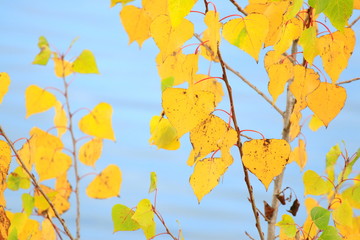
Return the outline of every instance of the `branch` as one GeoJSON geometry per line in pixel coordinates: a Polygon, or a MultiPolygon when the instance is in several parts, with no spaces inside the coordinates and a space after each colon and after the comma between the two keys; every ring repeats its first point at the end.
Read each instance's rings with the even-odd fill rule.
{"type": "Polygon", "coordinates": [[[157,212],[154,206],[153,207],[153,211],[160,221],[164,227],[166,231],[166,235],[167,234],[174,240],[178,240],[170,231],[167,226],[164,220],[161,215],[157,212]]]}
{"type": "MultiPolygon", "coordinates": [[[[232,72],[251,88],[268,102],[282,117],[284,116],[284,112],[279,108],[261,91],[254,85],[244,77],[238,72],[228,65],[226,62],[222,61],[225,68],[232,72]]],[[[201,42],[202,42],[201,39],[198,34],[195,33],[194,36],[201,42]]],[[[212,51],[210,47],[208,45],[204,44],[202,45],[208,49],[206,50],[212,51]]]]}
{"type": "Polygon", "coordinates": [[[53,211],[55,215],[55,216],[59,221],[63,227],[66,234],[71,240],[75,240],[74,239],[66,225],[63,219],[62,219],[52,203],[48,197],[44,192],[37,181],[35,177],[25,165],[23,160],[22,160],[18,154],[17,150],[16,150],[14,145],[3,130],[1,126],[0,127],[0,135],[2,135],[5,139],[11,148],[19,162],[21,166],[25,171],[30,178],[34,187],[37,189],[44,198],[49,205],[50,207],[53,211]]]}
{"type": "MultiPolygon", "coordinates": [[[[223,81],[225,82],[229,97],[231,112],[232,117],[235,129],[238,134],[238,139],[237,144],[238,150],[239,148],[240,157],[242,157],[242,145],[240,137],[240,129],[237,123],[236,115],[232,93],[232,89],[229,83],[226,72],[226,66],[223,60],[220,52],[219,45],[217,50],[218,54],[218,58],[222,69],[223,75],[223,81]]],[[[264,240],[264,234],[262,231],[259,216],[255,202],[255,200],[253,192],[253,188],[251,185],[247,168],[242,163],[245,178],[245,182],[248,190],[250,203],[252,208],[253,214],[255,218],[256,224],[255,224],[259,234],[261,240],[264,240]]]]}
{"type": "Polygon", "coordinates": [[[354,26],[360,19],[360,16],[358,16],[348,27],[350,28],[354,26]]]}
{"type": "Polygon", "coordinates": [[[345,81],[343,81],[336,84],[338,85],[350,83],[355,81],[360,80],[360,77],[356,78],[355,78],[345,81]]]}
{"type": "Polygon", "coordinates": [[[248,15],[244,9],[234,0],[230,0],[230,1],[237,9],[237,10],[246,16],[248,15]]]}

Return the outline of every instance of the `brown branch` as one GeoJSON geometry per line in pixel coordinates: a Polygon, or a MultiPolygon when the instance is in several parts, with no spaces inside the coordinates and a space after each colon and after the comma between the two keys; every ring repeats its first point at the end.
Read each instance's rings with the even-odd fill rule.
{"type": "Polygon", "coordinates": [[[336,84],[338,85],[350,83],[355,81],[360,80],[360,77],[356,78],[355,78],[345,81],[343,81],[336,84]]]}
{"type": "Polygon", "coordinates": [[[244,9],[234,0],[230,0],[230,1],[237,9],[237,10],[246,16],[248,15],[244,9]]]}
{"type": "MultiPolygon", "coordinates": [[[[284,115],[284,112],[279,108],[271,101],[269,97],[268,97],[254,85],[244,77],[238,72],[231,67],[225,62],[223,60],[223,63],[226,69],[227,69],[237,76],[238,77],[251,88],[257,93],[267,102],[282,116],[284,115]]],[[[201,39],[198,34],[195,33],[194,36],[201,42],[202,42],[201,39]]],[[[206,50],[212,51],[210,47],[208,45],[204,44],[202,45],[208,49],[206,50]]]]}
{"type": "Polygon", "coordinates": [[[360,19],[360,16],[358,16],[348,27],[350,28],[354,26],[360,19]]]}
{"type": "Polygon", "coordinates": [[[161,215],[157,212],[154,206],[153,207],[153,211],[160,221],[164,227],[165,229],[167,234],[174,240],[178,240],[170,231],[167,226],[164,220],[161,215]]]}
{"type": "MultiPolygon", "coordinates": [[[[232,92],[232,89],[229,83],[226,72],[226,67],[221,55],[219,45],[217,50],[218,54],[218,58],[222,69],[223,75],[223,80],[225,83],[228,93],[230,103],[231,113],[235,129],[238,134],[238,137],[237,146],[239,150],[240,156],[242,159],[242,145],[240,135],[240,129],[237,122],[234,104],[232,92]]],[[[248,190],[250,203],[252,208],[253,214],[255,218],[256,223],[255,225],[258,231],[261,240],[264,240],[264,233],[262,232],[261,225],[258,212],[257,213],[257,209],[253,192],[253,188],[251,185],[247,168],[242,163],[244,174],[245,182],[248,190]]]]}
{"type": "Polygon", "coordinates": [[[14,145],[10,140],[0,125],[0,135],[2,135],[5,139],[11,148],[19,162],[21,166],[25,171],[26,173],[30,178],[33,185],[40,193],[42,195],[53,211],[55,215],[55,216],[59,221],[63,227],[66,234],[71,240],[75,240],[74,239],[66,225],[65,222],[60,216],[53,204],[48,197],[44,192],[37,181],[35,177],[26,166],[21,158],[18,154],[17,150],[16,150],[14,145]]]}

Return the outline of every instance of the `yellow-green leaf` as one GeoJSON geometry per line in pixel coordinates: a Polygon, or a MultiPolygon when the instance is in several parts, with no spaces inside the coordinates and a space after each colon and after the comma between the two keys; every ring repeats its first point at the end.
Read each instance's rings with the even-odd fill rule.
{"type": "Polygon", "coordinates": [[[282,139],[255,139],[250,141],[244,142],[242,149],[243,154],[242,157],[242,161],[246,168],[254,174],[264,185],[267,190],[274,177],[278,176],[281,173],[288,162],[291,149],[289,143],[282,139]]]}
{"type": "Polygon", "coordinates": [[[304,187],[305,188],[304,193],[306,195],[310,194],[313,195],[321,195],[326,194],[330,192],[333,186],[332,185],[329,181],[322,179],[316,172],[312,170],[309,170],[304,173],[303,177],[304,187]]]}
{"type": "Polygon", "coordinates": [[[83,164],[94,167],[96,162],[100,157],[102,152],[103,143],[101,138],[94,138],[89,141],[83,144],[79,150],[79,159],[83,164]]]}
{"type": "Polygon", "coordinates": [[[135,1],[133,0],[111,0],[110,5],[110,7],[114,7],[116,4],[121,3],[123,4],[121,5],[125,5],[130,2],[135,1]]]}
{"type": "Polygon", "coordinates": [[[135,221],[139,224],[141,228],[144,232],[146,239],[149,239],[155,235],[156,231],[156,224],[154,220],[154,215],[153,208],[151,202],[147,199],[142,199],[138,204],[135,212],[132,218],[135,221]]]}
{"type": "Polygon", "coordinates": [[[150,182],[149,193],[150,193],[156,190],[157,188],[157,177],[156,172],[151,172],[150,175],[150,182]]]}
{"type": "Polygon", "coordinates": [[[4,192],[7,186],[6,185],[6,180],[11,161],[11,150],[9,145],[7,142],[0,140],[0,205],[5,206],[6,206],[6,200],[5,202],[4,192]]]}
{"type": "Polygon", "coordinates": [[[345,226],[352,227],[353,221],[353,212],[352,208],[349,203],[349,202],[343,199],[340,205],[337,206],[334,210],[332,214],[333,214],[333,218],[336,225],[341,225],[345,226]]]}
{"type": "Polygon", "coordinates": [[[340,156],[341,152],[341,150],[339,144],[336,144],[327,152],[326,157],[326,168],[325,170],[327,174],[329,179],[332,181],[334,181],[335,177],[335,165],[339,156],[340,156]]]}
{"type": "Polygon", "coordinates": [[[86,189],[86,193],[89,197],[99,199],[104,199],[119,196],[120,192],[120,189],[122,181],[122,175],[121,171],[117,165],[112,164],[108,166],[100,173],[100,174],[96,176],[92,182],[90,183],[86,189]]]}
{"type": "Polygon", "coordinates": [[[4,95],[7,93],[9,86],[11,81],[9,75],[5,72],[0,72],[0,104],[2,103],[4,95]]]}
{"type": "Polygon", "coordinates": [[[314,114],[314,116],[313,114],[309,122],[309,128],[313,131],[317,131],[320,127],[324,126],[323,122],[314,114]]]}
{"type": "Polygon", "coordinates": [[[98,70],[96,62],[95,57],[91,51],[89,50],[83,50],[80,55],[76,58],[72,65],[72,67],[73,71],[78,73],[85,74],[99,74],[99,70],[98,70]]]}
{"type": "Polygon", "coordinates": [[[115,141],[115,135],[112,126],[112,116],[113,110],[111,105],[107,103],[101,103],[94,107],[94,109],[90,113],[81,118],[79,122],[79,126],[80,130],[86,134],[101,138],[109,139],[115,141]]]}
{"type": "Polygon", "coordinates": [[[124,205],[118,204],[117,204],[112,207],[112,211],[113,229],[114,232],[121,231],[134,231],[140,228],[139,224],[135,221],[132,218],[134,214],[133,210],[124,205]]]}
{"type": "Polygon", "coordinates": [[[161,148],[169,150],[175,150],[179,148],[180,147],[180,143],[176,129],[172,126],[168,119],[164,118],[160,116],[153,116],[150,122],[150,132],[151,136],[149,140],[149,144],[155,145],[159,148],[161,148]]]}
{"type": "Polygon", "coordinates": [[[47,40],[44,36],[40,36],[38,42],[38,46],[40,50],[40,51],[36,56],[32,64],[46,65],[51,56],[51,51],[47,40]]]}
{"type": "Polygon", "coordinates": [[[301,45],[303,49],[303,54],[306,61],[312,65],[314,58],[319,54],[319,50],[318,43],[316,36],[317,35],[315,26],[311,26],[303,31],[300,38],[299,39],[299,45],[301,45]]]}
{"type": "Polygon", "coordinates": [[[282,231],[287,237],[291,237],[291,238],[295,237],[297,231],[296,224],[293,219],[292,216],[285,214],[283,215],[282,216],[282,220],[277,223],[276,225],[280,227],[280,231],[282,231]]]}
{"type": "Polygon", "coordinates": [[[330,20],[333,26],[339,30],[342,31],[346,25],[349,18],[351,17],[354,5],[354,0],[330,0],[326,8],[324,9],[324,13],[330,20]]]}
{"type": "Polygon", "coordinates": [[[30,85],[26,90],[25,94],[26,108],[26,118],[34,114],[40,113],[48,110],[56,105],[56,100],[57,102],[55,95],[35,85],[30,85]]]}

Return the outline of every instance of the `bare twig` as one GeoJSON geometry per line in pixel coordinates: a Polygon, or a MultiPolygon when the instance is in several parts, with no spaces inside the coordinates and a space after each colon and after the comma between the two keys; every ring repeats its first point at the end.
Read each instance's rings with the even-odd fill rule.
{"type": "Polygon", "coordinates": [[[348,27],[351,28],[352,27],[360,20],[360,16],[358,16],[351,24],[350,23],[348,27]]]}
{"type": "MultiPolygon", "coordinates": [[[[225,83],[228,93],[230,103],[231,113],[235,129],[238,134],[238,139],[237,144],[238,150],[239,148],[240,157],[242,157],[242,145],[240,137],[240,129],[237,123],[236,115],[235,110],[232,92],[232,89],[229,83],[226,72],[226,67],[221,55],[220,50],[218,45],[218,58],[222,69],[223,75],[223,80],[225,83]]],[[[257,213],[257,209],[253,192],[253,189],[251,185],[248,173],[248,171],[244,165],[245,164],[242,164],[245,178],[245,182],[248,190],[250,203],[252,208],[253,214],[255,218],[256,224],[255,224],[259,234],[261,240],[264,240],[264,233],[262,232],[261,225],[258,212],[257,213]]]]}
{"type": "Polygon", "coordinates": [[[42,195],[53,211],[55,215],[55,216],[63,227],[66,234],[71,240],[75,240],[74,239],[69,230],[65,222],[60,216],[53,204],[48,197],[44,192],[40,186],[40,185],[33,174],[32,175],[29,169],[28,169],[19,155],[14,145],[8,137],[0,125],[0,135],[2,135],[9,145],[14,153],[19,162],[21,166],[29,177],[30,177],[32,183],[36,190],[38,190],[40,193],[42,195]]]}
{"type": "Polygon", "coordinates": [[[244,9],[234,0],[230,0],[230,1],[237,9],[237,10],[246,16],[248,15],[244,9]]]}
{"type": "Polygon", "coordinates": [[[345,84],[360,80],[360,77],[356,78],[355,78],[348,80],[337,83],[337,85],[345,84]]]}
{"type": "Polygon", "coordinates": [[[250,236],[250,234],[245,231],[245,234],[252,240],[256,240],[254,238],[250,236]]]}
{"type": "Polygon", "coordinates": [[[153,205],[153,211],[160,221],[164,227],[166,231],[167,234],[174,240],[178,240],[170,231],[167,226],[163,218],[162,217],[157,211],[153,205]]]}
{"type": "MultiPolygon", "coordinates": [[[[251,88],[262,97],[266,101],[282,116],[284,115],[284,112],[279,108],[271,101],[269,97],[268,97],[254,85],[238,72],[231,67],[225,62],[223,60],[223,63],[226,69],[227,69],[237,76],[238,77],[251,88]]],[[[194,35],[201,43],[201,39],[199,35],[195,33],[194,35]]],[[[208,45],[204,44],[202,45],[207,48],[210,51],[212,51],[210,47],[208,45]]]]}

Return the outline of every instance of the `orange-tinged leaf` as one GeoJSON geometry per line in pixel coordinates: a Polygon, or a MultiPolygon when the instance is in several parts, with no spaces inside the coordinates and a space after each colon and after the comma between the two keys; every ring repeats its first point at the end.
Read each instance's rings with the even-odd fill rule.
{"type": "MultiPolygon", "coordinates": [[[[40,228],[39,230],[40,225],[38,221],[31,219],[27,219],[25,222],[21,232],[18,232],[18,240],[38,239],[40,239],[41,235],[40,228]]],[[[51,240],[51,238],[48,239],[51,240]]]]}
{"type": "Polygon", "coordinates": [[[54,57],[53,59],[54,63],[54,67],[55,75],[60,78],[64,78],[73,73],[72,64],[72,63],[68,61],[61,58],[56,58],[54,57]]]}
{"type": "Polygon", "coordinates": [[[311,26],[303,31],[300,38],[299,39],[299,45],[301,45],[303,49],[303,55],[304,57],[308,63],[312,64],[315,57],[319,54],[319,50],[318,43],[316,36],[317,35],[316,26],[311,26]]]}
{"type": "Polygon", "coordinates": [[[293,69],[294,67],[292,63],[288,62],[284,62],[281,64],[274,64],[269,67],[267,71],[269,76],[268,90],[271,95],[273,99],[273,103],[275,103],[279,95],[283,93],[285,86],[288,81],[293,78],[294,74],[293,69]]]}
{"type": "Polygon", "coordinates": [[[103,143],[101,138],[94,138],[89,141],[83,144],[79,150],[79,159],[83,164],[94,167],[96,162],[100,157],[102,152],[103,143]]]}
{"type": "Polygon", "coordinates": [[[158,67],[158,72],[161,79],[165,79],[169,77],[173,77],[174,79],[173,86],[179,85],[187,81],[187,82],[192,85],[194,76],[198,70],[198,54],[190,54],[186,55],[180,52],[173,55],[169,56],[162,63],[161,56],[162,55],[158,55],[157,59],[158,67]]]}
{"type": "Polygon", "coordinates": [[[306,100],[309,107],[315,114],[324,124],[327,127],[330,122],[336,117],[343,107],[345,103],[347,97],[345,88],[331,83],[322,82],[312,93],[307,96],[306,100]]]}
{"type": "Polygon", "coordinates": [[[197,0],[167,0],[168,4],[168,11],[170,18],[172,26],[176,27],[180,25],[185,16],[187,16],[190,12],[197,0]]]}
{"type": "Polygon", "coordinates": [[[358,9],[359,11],[360,7],[360,0],[354,0],[354,9],[358,9]]]}
{"type": "Polygon", "coordinates": [[[278,176],[283,170],[285,166],[288,162],[291,149],[289,143],[284,140],[280,139],[256,139],[249,141],[243,143],[242,149],[243,153],[242,157],[242,161],[246,168],[254,174],[264,185],[267,190],[274,177],[278,176]]]}
{"type": "Polygon", "coordinates": [[[287,64],[292,64],[292,63],[289,58],[284,56],[278,52],[274,51],[268,51],[265,56],[264,59],[264,66],[267,72],[272,65],[279,64],[284,64],[289,65],[287,64]]]}
{"type": "Polygon", "coordinates": [[[169,150],[175,150],[179,148],[180,147],[180,143],[176,129],[172,126],[168,119],[164,118],[160,116],[155,116],[151,119],[150,124],[150,132],[151,136],[149,140],[150,145],[155,145],[159,148],[161,148],[169,150]]]}
{"type": "Polygon", "coordinates": [[[65,173],[62,175],[57,177],[56,179],[55,186],[55,190],[64,198],[68,200],[72,192],[72,188],[70,182],[69,182],[67,177],[67,173],[65,173]]]}
{"type": "Polygon", "coordinates": [[[142,5],[144,10],[151,18],[153,21],[157,16],[162,15],[167,15],[168,13],[168,1],[160,0],[142,0],[142,5]]]}
{"type": "Polygon", "coordinates": [[[89,50],[83,50],[79,56],[75,59],[72,65],[72,67],[73,71],[78,73],[85,74],[99,74],[99,70],[98,70],[95,57],[93,53],[89,50]]]}
{"type": "Polygon", "coordinates": [[[297,18],[293,18],[286,24],[282,31],[280,40],[274,45],[274,50],[281,54],[287,51],[292,44],[294,40],[299,38],[302,31],[303,26],[303,22],[299,19],[297,18]]]}
{"type": "Polygon", "coordinates": [[[302,117],[302,115],[298,106],[300,106],[296,103],[294,107],[294,109],[290,116],[290,131],[289,136],[290,134],[290,141],[293,141],[299,134],[301,130],[300,123],[300,121],[302,117]]]}
{"type": "Polygon", "coordinates": [[[296,99],[296,104],[298,105],[299,109],[300,110],[301,110],[307,107],[306,97],[318,87],[320,83],[319,76],[313,69],[306,68],[303,66],[299,65],[295,65],[294,68],[294,77],[293,81],[290,86],[290,91],[292,92],[296,99]]]}
{"type": "Polygon", "coordinates": [[[7,239],[8,235],[8,230],[11,224],[9,219],[6,215],[6,213],[4,207],[5,206],[0,206],[0,239],[3,240],[7,239]]]}
{"type": "Polygon", "coordinates": [[[66,133],[68,125],[68,120],[67,115],[65,111],[61,102],[57,101],[56,101],[55,105],[55,109],[54,124],[57,129],[58,137],[61,138],[64,133],[66,133]]]}
{"type": "Polygon", "coordinates": [[[332,189],[333,188],[332,184],[328,181],[321,178],[316,172],[312,170],[309,170],[304,173],[303,177],[304,187],[304,195],[309,195],[307,194],[316,195],[321,195],[329,193],[332,189]]]}
{"type": "Polygon", "coordinates": [[[212,114],[190,131],[190,140],[192,144],[193,148],[190,154],[188,159],[187,164],[191,166],[199,160],[203,159],[206,156],[212,152],[220,150],[222,155],[226,154],[229,155],[230,153],[230,149],[237,141],[237,134],[235,130],[231,127],[225,121],[220,118],[212,114]]]}
{"type": "Polygon", "coordinates": [[[312,116],[309,122],[309,128],[313,131],[317,131],[320,127],[324,126],[324,124],[316,115],[312,115],[312,116]]]}
{"type": "Polygon", "coordinates": [[[179,48],[188,40],[193,37],[194,30],[194,26],[188,19],[183,19],[179,26],[175,27],[171,25],[170,18],[165,15],[160,15],[155,18],[150,27],[150,32],[156,44],[160,50],[160,56],[159,61],[165,61],[166,57],[167,57],[179,51],[179,48]]]}
{"type": "Polygon", "coordinates": [[[121,171],[117,165],[112,164],[108,166],[100,173],[100,174],[95,177],[93,181],[89,184],[86,190],[87,195],[92,198],[100,199],[104,199],[119,196],[120,192],[120,189],[122,181],[122,175],[121,171]]]}
{"type": "Polygon", "coordinates": [[[129,44],[130,44],[135,41],[139,44],[140,48],[142,46],[143,42],[149,38],[150,38],[150,31],[151,19],[149,15],[147,14],[143,8],[138,8],[132,5],[128,5],[124,7],[123,8],[120,13],[120,17],[124,27],[129,37],[129,44]]]}
{"type": "Polygon", "coordinates": [[[9,166],[10,168],[11,156],[11,151],[10,147],[7,142],[0,140],[0,205],[2,206],[6,206],[6,202],[4,196],[4,192],[7,186],[6,183],[6,179],[8,174],[9,166]]]}
{"type": "Polygon", "coordinates": [[[258,62],[258,56],[263,45],[268,32],[269,25],[269,21],[264,15],[260,14],[250,14],[244,18],[240,18],[231,20],[224,24],[222,33],[224,38],[229,42],[234,45],[246,52],[251,56],[258,62]]]}
{"type": "Polygon", "coordinates": [[[153,207],[149,199],[142,199],[138,204],[136,208],[136,210],[132,218],[135,221],[139,224],[141,228],[144,232],[146,239],[149,239],[155,235],[156,231],[156,224],[154,220],[154,214],[153,207]]]}
{"type": "MultiPolygon", "coordinates": [[[[70,203],[67,198],[66,198],[60,194],[60,193],[53,189],[49,187],[44,185],[40,185],[40,186],[46,195],[52,203],[59,214],[61,214],[67,211],[70,207],[70,203]]],[[[47,212],[51,218],[55,216],[54,212],[53,211],[50,207],[48,203],[42,195],[37,191],[36,191],[34,196],[35,202],[35,207],[37,207],[40,214],[43,214],[47,212]]]]}
{"type": "Polygon", "coordinates": [[[355,44],[355,35],[354,31],[350,28],[346,28],[342,31],[337,31],[331,34],[326,35],[322,36],[318,39],[319,53],[322,59],[324,69],[331,79],[334,84],[337,81],[340,75],[347,66],[348,65],[348,61],[354,50],[355,44]]]}
{"type": "Polygon", "coordinates": [[[196,162],[193,173],[190,178],[190,185],[191,185],[199,203],[205,195],[209,193],[214,188],[218,185],[220,178],[226,171],[229,166],[233,163],[233,157],[228,153],[226,154],[222,154],[222,158],[206,158],[202,160],[196,162]]]}
{"type": "Polygon", "coordinates": [[[209,59],[210,60],[217,61],[217,48],[220,41],[221,40],[220,35],[220,30],[222,26],[222,24],[219,20],[219,13],[214,11],[208,11],[205,16],[204,21],[208,28],[203,32],[202,42],[206,43],[207,46],[210,47],[211,51],[209,51],[206,47],[202,46],[201,47],[201,52],[205,58],[209,59]]]}
{"type": "Polygon", "coordinates": [[[0,103],[1,105],[4,96],[7,92],[11,81],[9,75],[5,72],[0,72],[0,103]]]}
{"type": "MultiPolygon", "coordinates": [[[[318,228],[314,223],[310,215],[310,211],[303,225],[303,231],[309,239],[316,239],[317,234],[318,234],[319,229],[318,228]]],[[[302,238],[300,239],[304,240],[306,239],[302,238]]]]}
{"type": "Polygon", "coordinates": [[[215,106],[215,95],[209,92],[189,89],[177,88],[168,88],[163,91],[162,97],[162,105],[166,115],[172,125],[177,131],[179,138],[184,134],[190,131],[209,116],[210,113],[214,110],[215,106]]]}
{"type": "Polygon", "coordinates": [[[56,240],[57,238],[56,233],[52,224],[49,219],[45,219],[42,221],[42,225],[41,234],[42,235],[40,240],[56,240]]]}
{"type": "Polygon", "coordinates": [[[195,90],[199,90],[206,91],[213,93],[215,96],[215,102],[216,106],[220,101],[221,103],[222,98],[224,95],[222,84],[215,78],[212,78],[207,75],[201,74],[197,74],[194,79],[194,83],[191,87],[195,90]]]}
{"type": "Polygon", "coordinates": [[[35,161],[36,170],[39,176],[40,180],[41,181],[53,178],[55,178],[65,173],[70,167],[72,163],[72,161],[71,157],[64,153],[58,151],[54,153],[53,151],[44,151],[43,155],[35,161]]]}
{"type": "Polygon", "coordinates": [[[113,110],[111,105],[107,103],[99,103],[90,113],[81,118],[79,122],[79,126],[80,130],[86,134],[101,138],[109,139],[115,141],[115,135],[112,126],[112,116],[113,110]]]}
{"type": "Polygon", "coordinates": [[[289,162],[295,161],[299,166],[301,169],[302,170],[303,170],[307,162],[306,146],[304,141],[301,139],[299,139],[298,144],[298,146],[294,148],[290,155],[289,162]]]}
{"type": "Polygon", "coordinates": [[[31,151],[30,143],[31,139],[30,140],[25,142],[20,150],[18,150],[18,154],[23,161],[24,165],[28,168],[27,169],[31,170],[34,163],[34,158],[31,151]]]}
{"type": "Polygon", "coordinates": [[[40,113],[46,111],[55,106],[57,100],[56,99],[55,95],[35,85],[30,85],[26,90],[25,96],[26,106],[26,118],[34,114],[40,113]]]}
{"type": "Polygon", "coordinates": [[[311,210],[315,207],[319,206],[319,203],[313,198],[309,197],[305,199],[304,204],[305,205],[307,214],[310,215],[311,210]]]}

